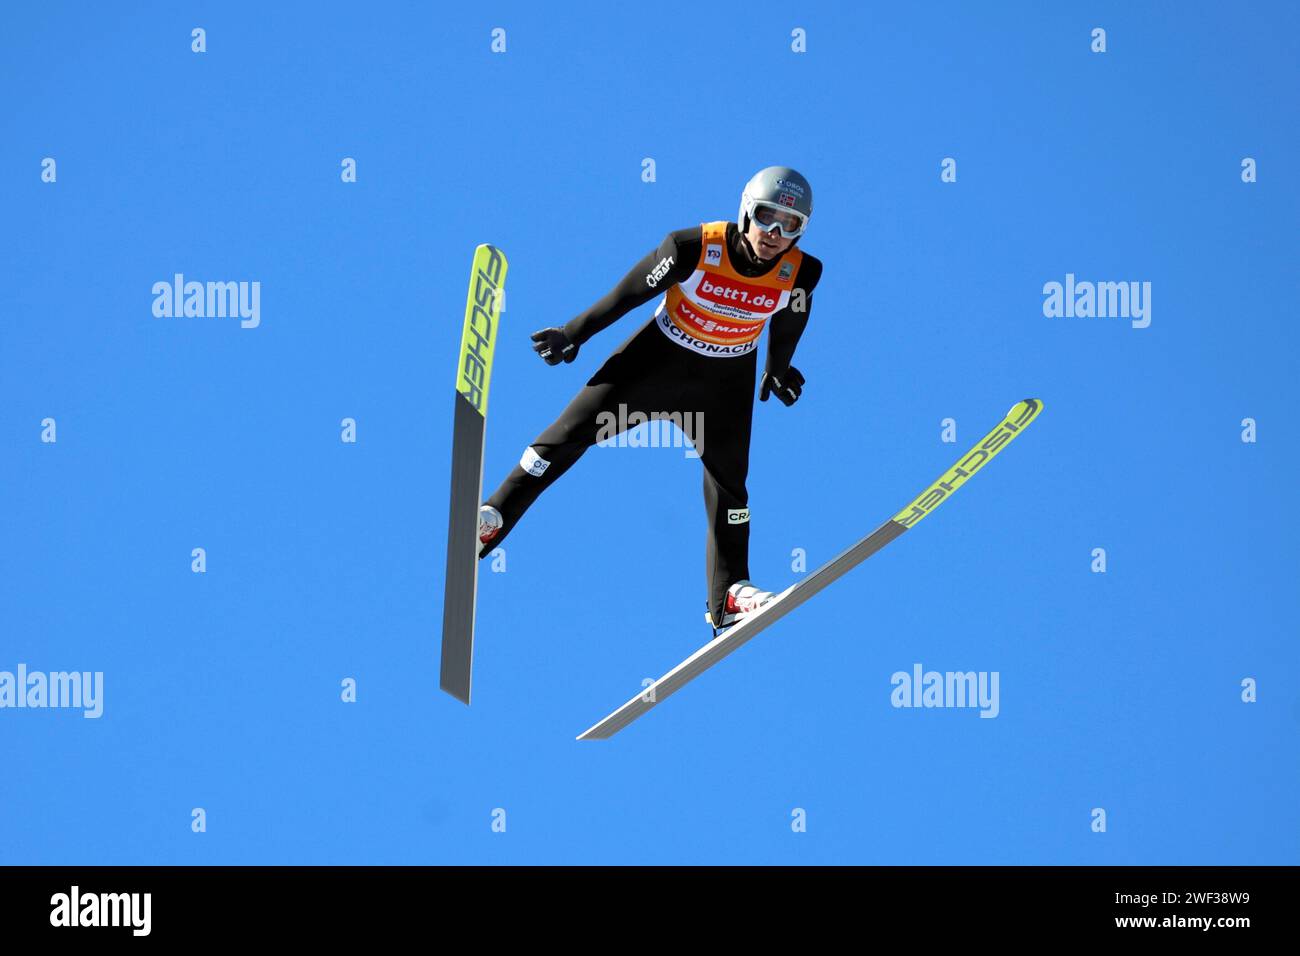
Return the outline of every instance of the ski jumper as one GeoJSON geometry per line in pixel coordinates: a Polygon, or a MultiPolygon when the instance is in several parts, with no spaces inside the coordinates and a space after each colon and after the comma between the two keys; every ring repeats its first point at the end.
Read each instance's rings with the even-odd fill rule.
{"type": "Polygon", "coordinates": [[[715,620],[720,620],[729,585],[748,578],[749,510],[746,490],[759,335],[770,321],[766,370],[779,378],[786,372],[809,315],[812,290],[821,276],[821,261],[793,246],[775,260],[756,260],[733,222],[718,221],[671,233],[600,302],[564,326],[565,333],[579,345],[629,311],[662,293],[654,315],[614,351],[556,419],[526,449],[520,461],[486,503],[500,511],[504,522],[500,533],[479,551],[482,558],[498,546],[536,499],[601,438],[611,437],[610,421],[623,425],[631,414],[697,416],[703,427],[690,436],[703,466],[703,489],[708,528],[705,547],[708,606],[715,620]]]}

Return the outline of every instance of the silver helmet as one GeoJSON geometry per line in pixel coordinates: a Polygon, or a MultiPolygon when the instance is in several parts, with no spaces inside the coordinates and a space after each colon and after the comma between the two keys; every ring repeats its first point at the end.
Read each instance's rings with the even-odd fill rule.
{"type": "Polygon", "coordinates": [[[783,166],[771,166],[760,171],[751,178],[743,190],[737,220],[737,224],[742,234],[748,231],[750,218],[759,210],[762,214],[759,219],[760,225],[767,230],[779,229],[781,235],[789,238],[801,236],[812,213],[813,201],[811,186],[803,175],[791,168],[783,166]]]}

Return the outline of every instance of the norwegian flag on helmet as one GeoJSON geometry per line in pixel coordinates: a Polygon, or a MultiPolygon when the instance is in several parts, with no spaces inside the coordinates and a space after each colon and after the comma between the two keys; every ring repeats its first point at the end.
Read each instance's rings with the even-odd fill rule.
{"type": "Polygon", "coordinates": [[[796,199],[794,195],[786,192],[780,192],[778,199],[780,204],[786,206],[793,208],[796,203],[796,199]]]}

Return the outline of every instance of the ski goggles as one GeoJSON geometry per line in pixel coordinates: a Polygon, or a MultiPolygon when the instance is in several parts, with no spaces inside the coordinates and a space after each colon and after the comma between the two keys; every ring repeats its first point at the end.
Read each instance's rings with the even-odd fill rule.
{"type": "Polygon", "coordinates": [[[793,209],[775,204],[756,200],[752,205],[751,218],[764,232],[778,231],[783,238],[793,238],[802,235],[807,223],[807,217],[793,209]]]}

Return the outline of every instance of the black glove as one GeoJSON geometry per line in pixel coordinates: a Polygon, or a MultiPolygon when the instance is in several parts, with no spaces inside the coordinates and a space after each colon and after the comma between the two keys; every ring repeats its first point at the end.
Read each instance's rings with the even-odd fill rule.
{"type": "Polygon", "coordinates": [[[762,376],[760,388],[760,401],[767,401],[769,393],[774,394],[787,407],[793,405],[800,397],[805,380],[801,373],[791,365],[779,378],[769,372],[765,371],[762,376]]]}
{"type": "Polygon", "coordinates": [[[578,353],[579,346],[571,341],[561,328],[547,328],[533,333],[531,337],[534,349],[548,365],[557,365],[562,362],[569,363],[575,359],[578,353]]]}

